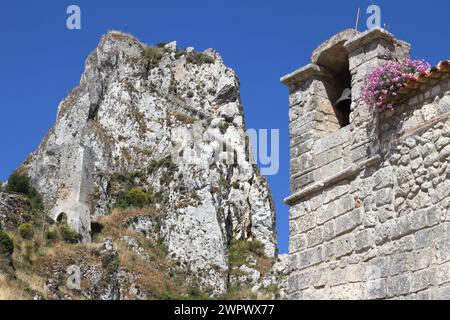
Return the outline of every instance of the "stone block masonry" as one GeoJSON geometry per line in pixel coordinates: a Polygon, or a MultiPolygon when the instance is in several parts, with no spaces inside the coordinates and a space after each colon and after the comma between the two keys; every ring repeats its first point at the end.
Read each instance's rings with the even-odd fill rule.
{"type": "Polygon", "coordinates": [[[313,55],[312,64],[281,79],[290,89],[291,155],[291,196],[285,200],[290,206],[290,252],[288,292],[291,299],[450,299],[450,112],[450,81],[448,73],[432,84],[425,84],[406,102],[394,111],[376,114],[361,101],[359,92],[362,81],[376,66],[390,59],[403,59],[409,57],[409,45],[380,29],[376,29],[357,35],[352,29],[342,32],[320,46],[313,55]],[[329,56],[343,56],[343,48],[347,54],[349,71],[351,75],[352,103],[350,125],[337,129],[316,115],[323,113],[320,109],[328,103],[336,113],[335,98],[331,93],[337,84],[336,72],[330,72],[333,63],[342,64],[342,61],[331,61],[329,56]],[[322,131],[324,127],[330,128],[329,132],[322,131]]]}
{"type": "Polygon", "coordinates": [[[61,166],[59,170],[59,175],[64,178],[62,183],[58,187],[58,195],[55,205],[52,209],[50,215],[55,221],[66,219],[69,226],[80,234],[84,243],[91,243],[91,221],[90,194],[92,194],[92,181],[93,161],[89,149],[78,145],[69,145],[62,148],[61,166]]]}

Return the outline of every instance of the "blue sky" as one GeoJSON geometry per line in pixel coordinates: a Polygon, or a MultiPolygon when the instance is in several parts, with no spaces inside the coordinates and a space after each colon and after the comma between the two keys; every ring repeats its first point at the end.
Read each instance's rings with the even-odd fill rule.
{"type": "Polygon", "coordinates": [[[354,26],[357,7],[363,8],[360,29],[365,29],[365,10],[372,2],[382,7],[382,24],[387,23],[391,32],[398,38],[412,43],[412,58],[425,58],[433,64],[450,57],[448,13],[450,9],[449,0],[413,1],[327,1],[296,1],[280,0],[274,1],[226,0],[177,1],[131,0],[124,1],[108,0],[37,1],[1,0],[0,5],[0,33],[1,37],[0,62],[0,180],[4,180],[37,146],[54,121],[58,104],[79,81],[86,57],[96,46],[102,34],[111,29],[127,31],[148,44],[177,40],[180,47],[193,46],[199,51],[212,47],[220,52],[226,64],[236,70],[240,80],[247,126],[251,128],[280,129],[281,163],[279,175],[268,177],[277,208],[280,251],[286,253],[288,246],[288,208],[282,201],[289,193],[289,161],[288,90],[278,82],[281,76],[307,64],[314,48],[337,32],[354,26]],[[80,5],[82,12],[82,31],[69,31],[66,27],[66,8],[72,4],[80,5]]]}

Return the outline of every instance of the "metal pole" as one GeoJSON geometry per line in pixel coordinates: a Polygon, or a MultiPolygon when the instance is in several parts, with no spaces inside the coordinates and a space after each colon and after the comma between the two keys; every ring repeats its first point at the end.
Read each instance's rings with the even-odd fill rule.
{"type": "Polygon", "coordinates": [[[359,24],[360,14],[360,8],[358,8],[356,21],[355,30],[358,31],[359,24]]]}

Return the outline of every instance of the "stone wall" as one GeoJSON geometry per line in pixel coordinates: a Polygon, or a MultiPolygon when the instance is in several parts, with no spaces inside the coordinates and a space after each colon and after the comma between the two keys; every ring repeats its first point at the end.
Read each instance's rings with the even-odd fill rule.
{"type": "Polygon", "coordinates": [[[433,299],[450,298],[450,168],[448,164],[450,157],[450,82],[447,74],[434,86],[426,87],[394,112],[375,114],[360,101],[359,91],[362,80],[374,67],[386,59],[406,57],[408,45],[390,40],[376,30],[348,40],[346,46],[350,52],[353,93],[353,112],[351,116],[351,125],[323,137],[314,136],[315,123],[310,130],[302,131],[308,118],[307,101],[313,100],[312,105],[318,102],[311,93],[311,77],[290,82],[291,94],[291,196],[285,200],[290,206],[290,274],[288,284],[288,293],[292,299],[433,299]]]}
{"type": "Polygon", "coordinates": [[[93,161],[88,148],[80,146],[75,146],[67,145],[61,149],[61,159],[59,171],[59,175],[64,178],[58,186],[57,192],[58,196],[55,204],[51,210],[50,216],[55,220],[61,219],[62,215],[67,219],[68,225],[80,234],[84,243],[90,243],[91,239],[91,219],[90,212],[92,211],[90,198],[93,191],[92,182],[93,161]]]}
{"type": "MultiPolygon", "coordinates": [[[[410,45],[395,39],[389,34],[379,29],[375,29],[370,32],[355,36],[354,30],[347,30],[339,34],[339,40],[343,41],[349,56],[349,69],[352,79],[352,107],[353,111],[350,116],[351,125],[339,129],[327,114],[333,112],[333,104],[341,94],[335,92],[333,76],[326,67],[312,63],[282,78],[282,82],[289,86],[290,92],[290,127],[291,143],[290,147],[291,167],[291,190],[293,194],[346,168],[353,163],[366,160],[376,153],[379,147],[376,138],[377,119],[374,115],[374,111],[361,105],[360,89],[364,79],[375,67],[389,60],[409,58],[410,45]]],[[[314,55],[321,55],[316,51],[313,56],[314,62],[314,55]]],[[[332,49],[327,48],[327,52],[332,49]]]]}

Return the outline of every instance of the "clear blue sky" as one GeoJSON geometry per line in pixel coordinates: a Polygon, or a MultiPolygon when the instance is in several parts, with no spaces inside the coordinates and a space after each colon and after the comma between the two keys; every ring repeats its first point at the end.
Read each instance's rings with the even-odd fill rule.
{"type": "MultiPolygon", "coordinates": [[[[126,30],[148,44],[177,40],[180,47],[193,46],[199,50],[213,47],[219,51],[228,65],[235,69],[240,78],[247,125],[251,128],[277,128],[281,130],[281,168],[279,174],[268,178],[277,208],[280,251],[286,253],[288,246],[288,207],[284,205],[282,199],[289,195],[288,90],[278,82],[281,76],[306,64],[313,49],[338,31],[354,26],[357,7],[363,8],[361,29],[365,21],[365,10],[372,1],[304,1],[282,0],[272,1],[226,0],[177,1],[131,0],[123,1],[51,0],[28,1],[18,0],[1,0],[0,5],[0,33],[1,37],[0,60],[0,151],[0,180],[4,180],[37,146],[54,121],[58,104],[79,81],[87,55],[95,48],[102,34],[111,29],[126,30]],[[78,4],[82,10],[82,31],[70,31],[66,29],[66,8],[71,4],[78,4]]],[[[450,57],[450,51],[448,14],[450,7],[448,0],[415,1],[373,1],[382,7],[382,20],[397,37],[413,44],[412,57],[428,59],[432,64],[450,57]]]]}

